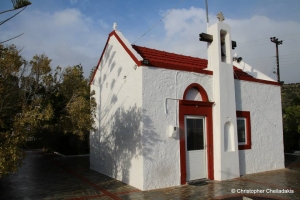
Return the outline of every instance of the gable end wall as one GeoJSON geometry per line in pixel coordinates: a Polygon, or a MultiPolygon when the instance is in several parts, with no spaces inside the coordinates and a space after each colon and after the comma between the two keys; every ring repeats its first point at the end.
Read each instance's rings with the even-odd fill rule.
{"type": "Polygon", "coordinates": [[[97,110],[95,121],[96,131],[90,133],[90,165],[92,169],[109,176],[141,189],[143,188],[143,175],[142,142],[142,125],[141,121],[142,115],[142,75],[142,67],[134,68],[136,64],[124,49],[124,48],[113,34],[110,38],[98,67],[93,81],[91,85],[91,90],[95,90],[96,94],[97,110]]]}

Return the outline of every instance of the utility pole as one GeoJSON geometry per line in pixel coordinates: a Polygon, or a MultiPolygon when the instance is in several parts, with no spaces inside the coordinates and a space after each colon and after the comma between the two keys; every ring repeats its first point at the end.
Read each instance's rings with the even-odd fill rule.
{"type": "Polygon", "coordinates": [[[278,49],[278,45],[282,44],[283,41],[281,40],[282,41],[278,41],[278,38],[274,37],[272,37],[270,38],[271,42],[272,42],[276,44],[276,53],[277,69],[277,79],[279,84],[280,82],[280,77],[279,62],[279,56],[278,49]]]}

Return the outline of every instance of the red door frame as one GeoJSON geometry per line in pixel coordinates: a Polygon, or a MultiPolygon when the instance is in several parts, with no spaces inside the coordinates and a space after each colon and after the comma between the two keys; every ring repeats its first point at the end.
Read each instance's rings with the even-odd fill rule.
{"type": "Polygon", "coordinates": [[[185,122],[184,115],[206,116],[206,130],[207,136],[206,134],[207,154],[207,169],[208,179],[214,180],[213,156],[213,129],[212,114],[212,110],[213,102],[208,102],[207,95],[205,91],[200,85],[196,84],[191,84],[185,91],[183,99],[185,99],[188,90],[192,87],[198,90],[201,96],[203,101],[199,101],[181,100],[179,102],[179,119],[180,141],[180,155],[181,177],[181,184],[186,184],[186,153],[185,130],[185,122]]]}

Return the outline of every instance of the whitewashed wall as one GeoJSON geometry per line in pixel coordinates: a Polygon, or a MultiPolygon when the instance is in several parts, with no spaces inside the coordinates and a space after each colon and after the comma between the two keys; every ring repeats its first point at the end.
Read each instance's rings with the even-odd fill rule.
{"type": "Polygon", "coordinates": [[[237,137],[236,120],[236,113],[234,83],[232,60],[231,35],[231,30],[229,25],[222,22],[211,25],[208,29],[209,34],[213,35],[214,40],[208,47],[208,59],[209,67],[213,72],[213,79],[214,101],[215,103],[213,109],[213,128],[214,172],[214,176],[215,180],[226,180],[236,178],[240,176],[239,165],[239,157],[237,137]],[[221,56],[222,52],[222,48],[226,56],[221,56]],[[220,46],[224,41],[224,49],[220,46]],[[223,38],[221,40],[221,34],[223,38]]]}
{"type": "Polygon", "coordinates": [[[180,163],[179,138],[175,139],[169,138],[167,132],[169,125],[179,126],[178,118],[179,110],[178,100],[167,100],[167,115],[165,112],[165,102],[166,98],[182,99],[185,90],[191,83],[199,83],[206,91],[210,100],[212,99],[212,76],[208,75],[179,71],[158,68],[150,67],[143,67],[143,90],[142,94],[143,98],[143,144],[144,148],[143,152],[144,158],[144,190],[148,190],[153,189],[180,185],[180,163]]]}
{"type": "MultiPolygon", "coordinates": [[[[96,92],[97,110],[95,121],[96,131],[90,133],[90,161],[92,169],[129,184],[143,190],[147,190],[180,185],[180,167],[179,136],[175,139],[168,137],[168,129],[170,125],[178,127],[179,109],[178,101],[166,98],[182,99],[185,90],[191,83],[198,83],[205,89],[208,95],[209,101],[214,101],[213,92],[213,77],[209,75],[150,67],[135,67],[135,63],[115,37],[111,36],[103,57],[91,87],[96,92]]],[[[252,149],[239,151],[240,174],[247,174],[283,168],[284,164],[281,110],[280,87],[266,84],[235,80],[235,88],[236,110],[250,111],[252,131],[252,149]]],[[[120,32],[116,32],[122,40],[137,58],[141,60],[140,56],[132,49],[129,43],[120,32]]]]}
{"type": "Polygon", "coordinates": [[[281,105],[281,93],[280,86],[277,86],[245,81],[235,80],[236,104],[236,109],[240,111],[250,111],[251,121],[251,130],[252,148],[248,150],[240,150],[239,152],[240,172],[242,175],[284,168],[283,138],[282,116],[281,105]]]}
{"type": "MultiPolygon", "coordinates": [[[[90,160],[91,168],[97,171],[141,189],[143,188],[143,170],[142,147],[142,72],[142,68],[138,67],[134,69],[135,63],[117,40],[115,36],[111,36],[103,57],[90,90],[96,90],[97,111],[96,118],[96,123],[97,131],[90,133],[90,142],[91,146],[90,153],[90,160]]],[[[127,43],[120,33],[117,33],[127,45],[127,43]]]]}
{"type": "Polygon", "coordinates": [[[239,62],[239,63],[236,61],[234,61],[233,64],[235,66],[247,73],[253,77],[258,79],[271,81],[275,81],[275,80],[268,76],[256,69],[252,67],[248,64],[243,61],[239,62]]]}

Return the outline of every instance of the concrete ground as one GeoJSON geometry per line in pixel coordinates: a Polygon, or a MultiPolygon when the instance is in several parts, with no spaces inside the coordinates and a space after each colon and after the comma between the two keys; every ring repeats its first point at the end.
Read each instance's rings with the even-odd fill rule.
{"type": "Polygon", "coordinates": [[[39,151],[27,151],[27,157],[24,164],[17,173],[5,177],[0,180],[0,199],[8,200],[59,199],[78,200],[95,199],[156,199],[220,199],[300,199],[300,156],[286,155],[286,169],[272,171],[247,175],[240,178],[226,181],[209,181],[194,185],[185,185],[181,186],[142,192],[135,188],[126,184],[89,169],[89,156],[77,157],[64,157],[39,151]],[[261,193],[257,194],[249,193],[252,189],[261,193]],[[292,193],[279,193],[284,189],[292,193]]]}

